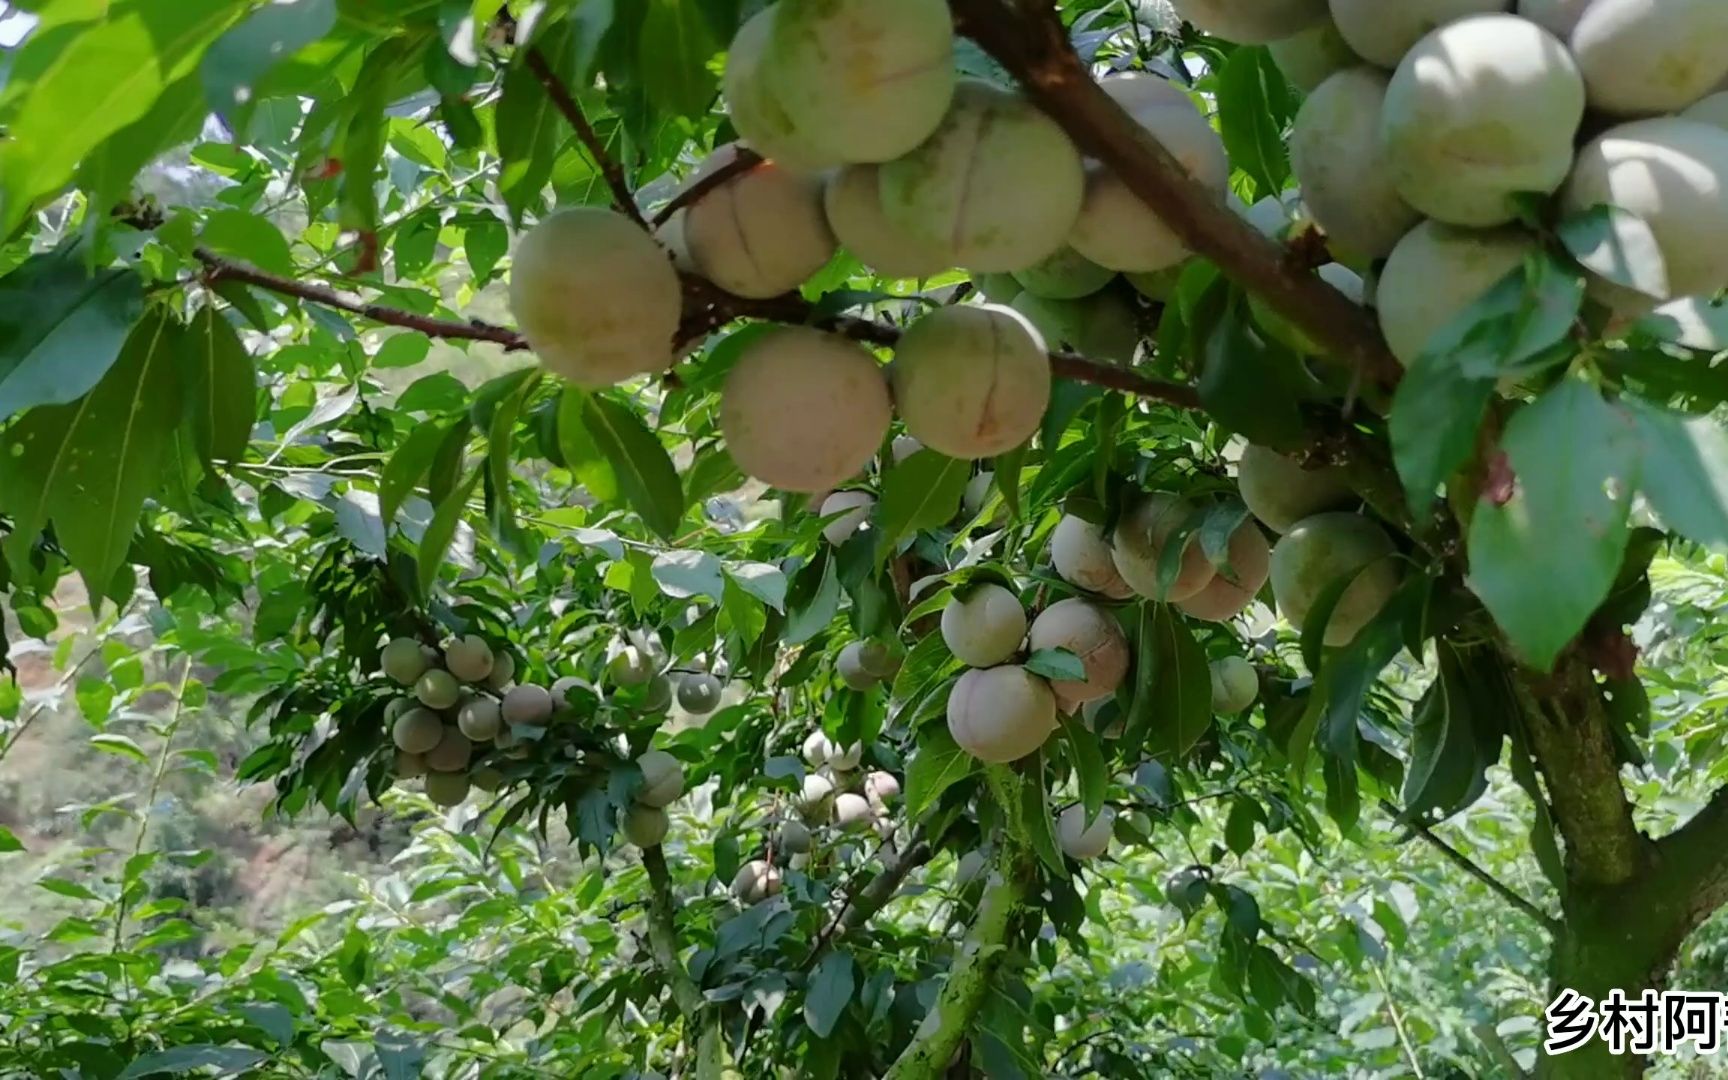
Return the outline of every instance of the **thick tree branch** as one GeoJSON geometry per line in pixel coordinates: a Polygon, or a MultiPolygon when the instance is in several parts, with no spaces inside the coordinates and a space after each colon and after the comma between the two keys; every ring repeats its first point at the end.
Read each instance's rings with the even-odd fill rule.
{"type": "Polygon", "coordinates": [[[1323,281],[1287,259],[1285,251],[1234,214],[1216,194],[1191,178],[1175,157],[1102,90],[1070,46],[1064,28],[1052,12],[1017,13],[998,0],[950,0],[959,30],[975,41],[1021,83],[1029,96],[1071,136],[1082,151],[1111,168],[1193,251],[1205,257],[1323,347],[1333,359],[1358,372],[1371,384],[1390,389],[1401,376],[1402,368],[1388,350],[1370,314],[1323,281]]]}
{"type": "Polygon", "coordinates": [[[601,172],[612,193],[615,208],[646,230],[651,228],[642,215],[628,186],[622,167],[607,151],[603,142],[586,117],[579,104],[537,47],[526,49],[524,58],[529,70],[543,86],[548,96],[574,130],[601,172]]]}
{"type": "Polygon", "coordinates": [[[675,910],[670,873],[661,846],[642,849],[642,861],[650,882],[651,890],[648,918],[648,933],[651,952],[667,981],[674,1003],[689,1025],[695,1026],[703,1010],[704,1000],[702,993],[680,959],[675,926],[675,910]]]}
{"type": "Polygon", "coordinates": [[[1398,808],[1383,799],[1380,805],[1384,811],[1431,845],[1456,866],[1480,882],[1513,907],[1528,915],[1552,935],[1560,929],[1559,921],[1546,913],[1535,904],[1492,875],[1473,860],[1433,832],[1431,828],[1422,822],[1402,820],[1398,808]]]}
{"type": "Polygon", "coordinates": [[[1716,791],[1704,808],[1678,829],[1656,842],[1655,869],[1645,887],[1669,894],[1676,905],[1681,937],[1693,930],[1718,908],[1728,903],[1728,786],[1716,791]]]}
{"type": "MultiPolygon", "coordinates": [[[[1555,819],[1565,842],[1569,877],[1587,887],[1612,887],[1630,881],[1644,869],[1650,854],[1650,842],[1636,829],[1622,781],[1606,708],[1593,671],[1575,649],[1564,654],[1551,675],[1519,668],[1512,681],[1538,764],[1546,778],[1555,819]]],[[[1510,648],[1502,643],[1501,652],[1511,656],[1510,648]]]]}

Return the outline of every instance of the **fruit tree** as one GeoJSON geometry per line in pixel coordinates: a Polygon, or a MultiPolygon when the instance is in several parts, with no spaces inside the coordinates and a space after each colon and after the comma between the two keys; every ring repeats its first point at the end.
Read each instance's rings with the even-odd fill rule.
{"type": "MultiPolygon", "coordinates": [[[[1425,843],[1507,776],[1539,893],[1476,872],[1548,946],[1527,977],[1595,1000],[1665,988],[1684,942],[1728,897],[1728,767],[1709,729],[1651,765],[1652,691],[1674,685],[1633,640],[1652,605],[1651,565],[1728,549],[1728,308],[1728,5],[1719,0],[172,0],[25,0],[9,3],[0,132],[0,651],[55,638],[69,588],[93,611],[137,614],[179,676],[147,685],[106,650],[78,695],[172,693],[175,715],[214,696],[243,705],[256,738],[236,777],[272,789],[278,814],[346,814],[414,792],[485,838],[565,835],[613,906],[582,927],[546,919],[510,953],[554,1015],[583,1018],[581,1049],[491,1048],[464,1026],[465,1075],[974,1076],[1175,1075],[1172,1048],[1099,1030],[1045,1056],[1094,1009],[1038,989],[1088,952],[1115,860],[1137,850],[1163,859],[1138,893],[1210,932],[1208,978],[1257,1039],[1317,1008],[1310,944],[1282,931],[1230,857],[1281,834],[1343,861],[1371,817],[1425,843]],[[564,934],[615,932],[638,943],[578,990],[564,934]],[[1189,802],[1229,799],[1228,850],[1181,850],[1189,802]],[[938,888],[947,920],[890,918],[938,888]]],[[[131,944],[142,863],[111,882],[118,919],[80,973],[97,1005],[11,1034],[22,1075],[150,1076],[179,1045],[173,1018],[138,1013],[150,943],[131,944]]],[[[179,1066],[323,1075],[329,1052],[222,1028],[179,1066]]],[[[1534,1063],[1541,1076],[1639,1076],[1645,1060],[1596,1041],[1534,1063]]],[[[351,989],[364,981],[364,932],[338,965],[351,989]]]]}

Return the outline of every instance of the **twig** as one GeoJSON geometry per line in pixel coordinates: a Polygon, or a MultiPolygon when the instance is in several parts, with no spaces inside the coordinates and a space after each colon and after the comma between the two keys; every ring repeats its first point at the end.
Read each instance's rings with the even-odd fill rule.
{"type": "Polygon", "coordinates": [[[223,280],[238,281],[279,294],[286,295],[365,317],[379,323],[411,329],[435,338],[486,341],[502,345],[507,352],[528,349],[527,341],[520,333],[479,320],[459,321],[439,319],[364,301],[358,296],[323,285],[299,281],[268,272],[252,265],[223,257],[200,246],[193,253],[205,267],[204,280],[210,284],[223,280]]]}
{"type": "Polygon", "coordinates": [[[1397,807],[1384,799],[1379,804],[1384,811],[1433,846],[1458,867],[1476,879],[1514,907],[1529,915],[1551,934],[1557,934],[1562,928],[1560,921],[1550,916],[1533,903],[1494,877],[1474,861],[1434,833],[1428,826],[1418,821],[1406,821],[1401,818],[1397,807]]]}
{"type": "MultiPolygon", "coordinates": [[[[162,742],[138,823],[128,864],[141,854],[147,834],[151,809],[155,803],[170,760],[174,740],[183,718],[185,693],[190,680],[193,664],[192,658],[187,655],[175,693],[171,716],[161,735],[162,742]]],[[[117,906],[112,936],[111,952],[119,952],[123,941],[124,928],[130,911],[129,897],[132,891],[123,886],[117,906]]]]}
{"type": "Polygon", "coordinates": [[[698,202],[711,192],[741,174],[751,171],[766,160],[753,150],[739,145],[732,160],[678,193],[653,216],[651,223],[656,230],[664,225],[678,210],[698,202]]]}
{"type": "Polygon", "coordinates": [[[603,142],[587,119],[581,107],[537,47],[526,49],[525,60],[529,70],[543,86],[554,105],[566,119],[594,160],[612,193],[615,207],[647,231],[650,227],[643,217],[628,186],[621,166],[607,152],[603,142]]]}
{"type": "Polygon", "coordinates": [[[703,995],[681,961],[678,951],[670,873],[661,847],[655,846],[642,850],[642,862],[650,882],[652,894],[648,917],[648,932],[652,952],[670,987],[674,1003],[691,1029],[695,1030],[704,1002],[703,995]]]}
{"type": "Polygon", "coordinates": [[[46,712],[50,704],[58,704],[62,694],[74,681],[87,664],[98,657],[103,650],[97,645],[89,650],[58,679],[49,697],[32,707],[31,711],[13,728],[4,742],[0,744],[0,762],[3,762],[37,719],[46,712]]]}
{"type": "Polygon", "coordinates": [[[804,971],[811,970],[832,940],[860,927],[885,906],[913,870],[929,862],[935,853],[931,845],[915,835],[906,850],[861,888],[848,891],[841,904],[815,940],[800,967],[804,971]]]}
{"type": "Polygon", "coordinates": [[[1375,964],[1371,968],[1380,987],[1389,1017],[1402,1052],[1411,1069],[1412,1074],[1419,1080],[1426,1080],[1417,1054],[1409,1038],[1402,1015],[1395,1002],[1389,982],[1386,978],[1381,965],[1375,964]]]}

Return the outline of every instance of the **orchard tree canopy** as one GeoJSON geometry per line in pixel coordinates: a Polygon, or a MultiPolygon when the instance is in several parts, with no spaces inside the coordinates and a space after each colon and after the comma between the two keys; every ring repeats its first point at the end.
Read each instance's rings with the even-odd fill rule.
{"type": "MultiPolygon", "coordinates": [[[[44,887],[87,908],[43,938],[0,942],[0,1076],[300,1075],[890,1077],[1343,1075],[1318,1049],[1336,1014],[1328,971],[1386,946],[1253,857],[1276,848],[1310,864],[1366,860],[1387,828],[1469,873],[1508,920],[1540,941],[1519,972],[1543,997],[1665,990],[1684,943],[1728,898],[1728,806],[1715,633],[1677,630],[1663,581],[1720,582],[1727,543],[1728,5],[1712,0],[124,0],[12,0],[0,16],[0,540],[0,666],[53,656],[100,749],[145,764],[149,797],[107,804],[135,830],[44,887]],[[181,853],[149,833],[155,795],[183,769],[271,788],[275,814],[361,816],[380,806],[441,807],[443,861],[315,955],[282,939],[172,958],[199,923],[195,903],[157,891],[181,853]],[[1186,934],[1188,954],[1117,994],[1109,913],[1122,896],[1186,934]],[[1510,858],[1540,869],[1513,888],[1434,830],[1515,812],[1510,858]],[[238,761],[174,737],[201,713],[230,705],[251,732],[238,761]],[[554,880],[548,838],[567,840],[577,870],[554,880]],[[445,968],[458,938],[486,933],[491,946],[445,968]]],[[[1385,1075],[1641,1076],[1645,1056],[1599,1039],[1543,1050],[1540,1010],[1463,1048],[1422,1042],[1371,960],[1391,1022],[1385,1075]]],[[[43,711],[0,682],[1,761],[43,711]]],[[[0,826],[0,869],[28,846],[0,826]]]]}

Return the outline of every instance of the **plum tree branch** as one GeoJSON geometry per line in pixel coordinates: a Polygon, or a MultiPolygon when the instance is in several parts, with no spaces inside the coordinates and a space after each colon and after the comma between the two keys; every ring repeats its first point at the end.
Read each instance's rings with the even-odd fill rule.
{"type": "Polygon", "coordinates": [[[622,167],[608,152],[580,105],[537,47],[529,47],[525,52],[524,60],[529,70],[542,85],[551,101],[571,126],[601,172],[612,194],[615,208],[646,230],[650,229],[629,189],[622,167]]]}
{"type": "Polygon", "coordinates": [[[1290,263],[1286,252],[1236,215],[1215,194],[1190,177],[1179,161],[1101,88],[1073,50],[1055,11],[1023,3],[1015,10],[999,0],[949,0],[959,30],[983,48],[1020,82],[1029,96],[1068,133],[1082,151],[1105,164],[1195,252],[1207,258],[1341,361],[1378,387],[1391,389],[1403,372],[1367,312],[1301,266],[1290,263]]]}
{"type": "Polygon", "coordinates": [[[661,846],[642,849],[641,856],[651,887],[648,930],[650,948],[667,981],[675,1005],[688,1024],[695,1026],[703,1010],[704,1000],[702,993],[679,958],[674,915],[675,911],[670,873],[661,846]]]}
{"type": "Polygon", "coordinates": [[[755,151],[740,145],[734,157],[722,166],[678,193],[655,213],[651,221],[652,226],[657,229],[664,225],[680,209],[699,202],[710,193],[736,177],[753,169],[765,160],[755,151]]]}

